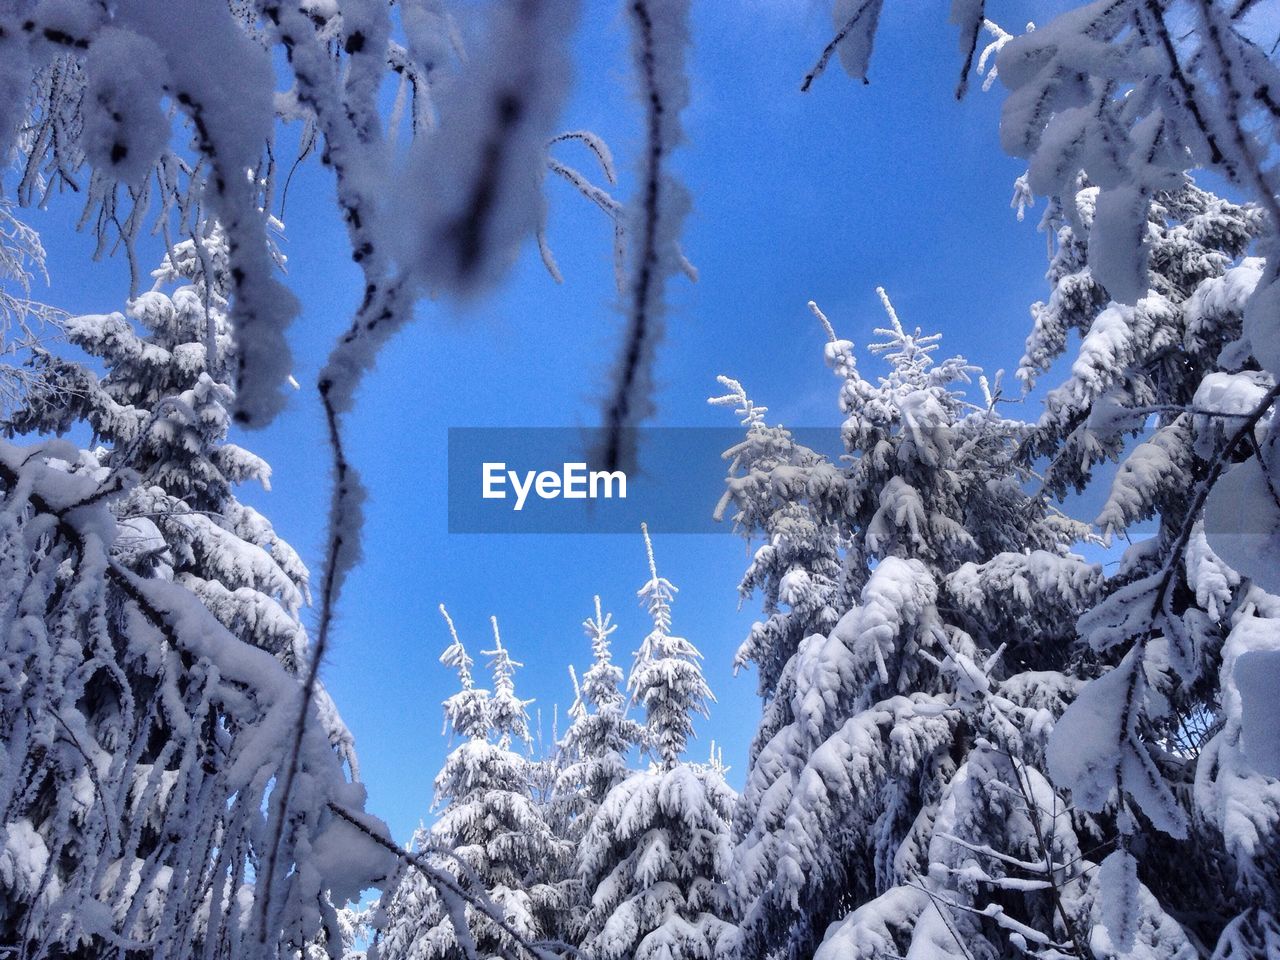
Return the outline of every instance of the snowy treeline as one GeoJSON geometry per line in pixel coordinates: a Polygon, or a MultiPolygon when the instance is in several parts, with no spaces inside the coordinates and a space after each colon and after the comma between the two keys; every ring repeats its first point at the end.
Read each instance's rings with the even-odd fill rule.
{"type": "Polygon", "coordinates": [[[700,667],[701,654],[688,640],[671,634],[675,587],[659,574],[646,530],[649,577],[638,593],[652,620],[652,631],[639,641],[628,675],[613,661],[613,625],[597,596],[593,614],[582,624],[591,642],[592,664],[574,683],[570,725],[548,756],[531,758],[526,703],[515,694],[514,667],[493,620],[494,650],[481,652],[489,659],[492,690],[476,686],[472,661],[442,605],[452,640],[440,660],[458,671],[461,689],[444,703],[448,727],[458,741],[435,781],[435,821],[415,835],[410,853],[427,858],[477,897],[498,905],[509,930],[469,906],[454,914],[437,885],[405,866],[385,903],[374,911],[372,956],[386,960],[423,960],[510,955],[517,945],[509,934],[517,931],[526,941],[609,959],[727,956],[735,936],[726,878],[731,853],[730,824],[735,800],[714,750],[707,764],[685,759],[694,713],[704,713],[711,696],[700,667]]]}
{"type": "MultiPolygon", "coordinates": [[[[567,954],[610,960],[1272,958],[1280,955],[1280,485],[1280,251],[1276,251],[1280,78],[1273,50],[1276,5],[1259,0],[1092,0],[1016,38],[987,21],[983,0],[954,0],[965,90],[973,61],[1006,87],[1002,143],[1029,165],[1014,189],[1019,213],[1039,202],[1052,254],[1016,378],[1044,408],[1029,419],[1007,416],[1003,388],[902,320],[881,290],[887,321],[866,358],[811,304],[838,387],[843,456],[804,448],[730,377],[720,381],[744,429],[717,512],[758,544],[738,589],[764,607],[736,661],[756,670],[762,715],[736,796],[718,759],[689,760],[693,718],[712,704],[695,646],[674,633],[673,597],[645,533],[649,576],[639,593],[653,624],[627,671],[613,661],[613,624],[598,603],[585,624],[594,662],[576,683],[570,726],[549,756],[533,756],[515,661],[493,622],[488,685],[446,613],[446,655],[461,687],[444,705],[454,746],[436,782],[435,818],[402,850],[365,806],[352,739],[318,677],[339,592],[359,552],[361,484],[343,449],[343,417],[379,348],[429,293],[473,297],[499,280],[530,237],[557,279],[540,188],[548,171],[568,180],[610,218],[627,325],[606,411],[610,460],[625,460],[625,430],[646,417],[667,279],[690,268],[677,242],[689,198],[668,170],[688,96],[686,0],[633,0],[625,5],[645,126],[634,196],[623,203],[549,152],[578,143],[612,186],[618,175],[607,147],[589,132],[558,133],[578,3],[528,0],[471,7],[481,48],[461,52],[458,26],[439,0],[16,1],[0,4],[0,272],[4,354],[29,360],[2,382],[7,439],[0,449],[0,957],[335,958],[370,947],[382,959],[567,954]],[[331,170],[364,296],[317,384],[333,447],[334,491],[312,643],[300,619],[312,582],[301,559],[235,491],[271,468],[228,437],[232,424],[262,425],[280,411],[295,302],[278,272],[275,135],[288,122],[331,170]],[[44,251],[17,213],[74,191],[102,250],[123,249],[133,286],[121,312],[68,318],[28,297],[44,251]],[[1083,523],[1060,512],[1064,495],[1100,483],[1110,488],[1099,516],[1083,523]],[[136,241],[153,226],[166,252],[149,275],[136,241]],[[1084,560],[1082,545],[1116,549],[1114,569],[1084,560]],[[88,361],[41,344],[50,324],[88,361]],[[1191,178],[1201,168],[1227,185],[1218,197],[1191,178]],[[382,115],[384,85],[400,89],[391,116],[382,115]]],[[[865,79],[883,0],[836,0],[835,33],[803,87],[834,58],[865,79]]]]}
{"type": "MultiPolygon", "coordinates": [[[[1274,596],[1217,555],[1258,539],[1230,518],[1200,509],[1216,475],[1275,390],[1244,339],[1243,314],[1263,263],[1244,254],[1266,225],[1258,208],[1222,200],[1186,179],[1150,204],[1148,294],[1131,307],[1114,301],[1091,275],[1086,257],[1098,188],[1080,181],[1072,219],[1057,200],[1043,218],[1055,241],[1048,298],[1038,305],[1018,375],[1025,384],[1064,368],[1035,422],[1005,416],[1002,389],[960,357],[939,358],[939,336],[905,326],[881,289],[887,321],[869,350],[881,369],[872,377],[818,306],[810,303],[837,386],[845,460],[803,447],[730,377],[712,403],[733,408],[746,433],[725,455],[730,473],[718,513],[759,543],[739,590],[763,600],[763,615],[739,648],[738,665],[755,667],[764,708],[739,798],[689,781],[679,807],[708,844],[726,847],[700,864],[679,863],[689,845],[655,831],[664,771],[715,772],[680,762],[693,712],[708,699],[692,648],[670,636],[672,588],[655,571],[642,591],[656,628],[639,646],[624,697],[599,608],[585,624],[597,659],[578,687],[571,726],[549,758],[507,753],[512,733],[500,718],[470,729],[492,696],[476,689],[457,637],[443,660],[462,665],[464,690],[445,705],[456,734],[472,738],[452,754],[437,784],[438,823],[414,839],[417,851],[476,851],[461,874],[510,904],[510,879],[487,880],[511,826],[451,785],[463,780],[501,810],[521,810],[526,857],[521,906],[506,911],[530,935],[553,939],[587,955],[746,958],[1270,957],[1278,950],[1280,785],[1268,763],[1275,720],[1248,698],[1266,690],[1246,660],[1280,648],[1274,596]],[[1053,502],[1110,462],[1109,492],[1092,524],[1068,518],[1053,502]],[[1156,535],[1129,545],[1111,575],[1079,554],[1154,518],[1156,535]],[[651,911],[684,921],[692,900],[677,878],[706,877],[699,922],[652,940],[651,911]],[[651,770],[628,774],[625,754],[636,743],[651,751],[651,770]],[[627,721],[626,703],[645,712],[642,728],[627,721]],[[456,834],[459,821],[490,829],[456,834]]],[[[410,873],[386,909],[378,957],[432,958],[456,947],[428,886],[410,873]]],[[[493,717],[508,715],[510,669],[500,645],[494,667],[493,717]]]]}

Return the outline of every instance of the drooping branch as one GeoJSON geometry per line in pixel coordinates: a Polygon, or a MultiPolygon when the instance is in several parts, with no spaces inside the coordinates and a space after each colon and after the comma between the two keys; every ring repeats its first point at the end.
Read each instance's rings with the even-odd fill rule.
{"type": "Polygon", "coordinates": [[[682,137],[679,115],[689,99],[685,71],[685,48],[688,42],[688,0],[632,0],[628,5],[633,55],[645,114],[646,136],[639,195],[629,212],[630,272],[626,302],[627,327],[604,417],[605,436],[600,454],[609,471],[631,463],[636,453],[628,432],[652,412],[652,369],[655,347],[662,334],[666,278],[681,269],[677,243],[688,200],[685,190],[666,170],[668,156],[682,137]]]}
{"type": "MultiPolygon", "coordinates": [[[[801,92],[808,92],[813,82],[824,73],[832,57],[840,50],[850,73],[862,80],[864,84],[870,83],[866,76],[879,18],[883,5],[883,0],[861,0],[857,7],[844,21],[831,41],[827,44],[816,63],[806,75],[800,87],[801,92]],[[842,51],[842,45],[847,45],[846,49],[842,51]]],[[[836,6],[836,15],[849,4],[842,3],[836,6]]]]}

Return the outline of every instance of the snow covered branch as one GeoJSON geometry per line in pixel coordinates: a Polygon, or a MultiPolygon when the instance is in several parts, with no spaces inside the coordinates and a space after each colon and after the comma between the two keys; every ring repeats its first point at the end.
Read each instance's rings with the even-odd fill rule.
{"type": "Polygon", "coordinates": [[[632,203],[627,214],[630,270],[626,299],[627,323],[622,350],[605,412],[606,435],[601,456],[609,471],[630,462],[635,457],[628,431],[652,414],[652,356],[663,331],[666,279],[684,268],[677,239],[690,202],[686,192],[667,169],[667,158],[683,138],[679,117],[690,96],[685,71],[685,48],[688,43],[689,0],[628,0],[628,18],[632,34],[632,49],[645,116],[646,134],[639,195],[632,203]]]}

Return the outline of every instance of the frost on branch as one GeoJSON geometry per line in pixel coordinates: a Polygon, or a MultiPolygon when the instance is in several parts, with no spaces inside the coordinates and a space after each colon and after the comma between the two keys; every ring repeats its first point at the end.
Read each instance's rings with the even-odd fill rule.
{"type": "Polygon", "coordinates": [[[408,173],[415,190],[404,222],[410,241],[405,252],[410,266],[428,285],[458,294],[474,294],[492,285],[513,262],[521,241],[537,233],[543,220],[540,170],[570,81],[569,44],[577,14],[577,0],[522,0],[492,6],[483,49],[476,51],[438,98],[440,116],[438,126],[417,148],[408,173]]]}
{"type": "Polygon", "coordinates": [[[841,64],[849,75],[866,83],[869,64],[881,11],[883,7],[883,0],[835,0],[832,11],[832,17],[836,31],[835,35],[822,52],[817,62],[805,77],[801,86],[801,91],[807,91],[815,79],[824,72],[832,56],[838,54],[841,64]]]}
{"type": "Polygon", "coordinates": [[[505,265],[514,240],[533,232],[540,217],[539,174],[552,124],[567,85],[566,45],[576,4],[495,5],[492,45],[453,78],[452,96],[439,96],[458,31],[438,3],[383,4],[362,0],[320,5],[261,3],[96,4],[67,0],[2,15],[6,83],[13,91],[0,124],[0,153],[17,146],[20,169],[16,198],[23,204],[43,204],[56,188],[68,187],[86,198],[81,223],[95,229],[101,254],[121,243],[133,263],[134,244],[154,215],[156,233],[181,237],[203,220],[217,218],[227,231],[234,286],[230,312],[239,337],[236,419],[262,425],[280,410],[290,361],[283,333],[297,306],[276,275],[268,236],[276,190],[274,126],[277,121],[302,123],[302,155],[318,151],[337,179],[338,204],[351,234],[351,255],[366,271],[372,311],[357,326],[383,313],[387,327],[403,323],[412,301],[388,302],[393,260],[406,251],[401,217],[384,215],[392,196],[432,197],[453,241],[429,231],[423,256],[483,283],[495,278],[489,262],[505,265]],[[413,134],[435,147],[411,146],[421,163],[393,165],[390,149],[398,123],[384,123],[379,90],[390,76],[412,100],[413,134]]]}
{"type": "Polygon", "coordinates": [[[652,414],[652,370],[655,348],[663,333],[667,278],[684,270],[687,264],[678,247],[680,230],[690,202],[686,190],[669,171],[669,156],[683,138],[680,115],[690,99],[686,72],[686,48],[689,42],[689,0],[626,0],[632,52],[646,125],[639,191],[626,209],[627,262],[629,267],[623,304],[627,319],[621,352],[605,409],[605,449],[598,451],[609,470],[630,463],[635,455],[628,431],[652,414]]]}
{"type": "Polygon", "coordinates": [[[1109,273],[1124,286],[1111,292],[1126,303],[1143,294],[1140,281],[1146,265],[1145,248],[1124,238],[1142,240],[1134,231],[1145,217],[1145,201],[1173,185],[1192,164],[1213,167],[1241,186],[1275,218],[1279,210],[1275,172],[1259,142],[1280,128],[1280,115],[1267,100],[1280,74],[1259,43],[1265,16],[1249,17],[1247,7],[1213,0],[1200,0],[1185,7],[1186,24],[1175,22],[1172,9],[1138,0],[1113,3],[1090,3],[1070,11],[1003,47],[998,62],[1002,81],[1010,89],[1001,124],[1003,143],[1009,153],[1030,158],[1032,189],[1047,196],[1069,196],[1071,182],[1081,170],[1102,188],[1099,208],[1107,222],[1093,249],[1113,254],[1109,273]]]}
{"type": "Polygon", "coordinates": [[[138,2],[110,7],[74,1],[44,4],[2,18],[8,77],[18,87],[5,102],[22,108],[1,119],[0,148],[6,156],[15,146],[21,171],[15,193],[21,204],[44,203],[57,187],[68,187],[85,197],[81,225],[94,225],[101,254],[120,243],[138,280],[134,244],[154,212],[157,230],[185,234],[201,220],[216,216],[227,230],[234,292],[231,314],[243,342],[237,374],[239,420],[267,423],[283,405],[281,387],[290,367],[283,331],[296,312],[296,302],[277,278],[268,233],[269,176],[264,153],[272,137],[272,75],[269,55],[226,5],[186,1],[160,6],[138,2]],[[189,141],[199,162],[190,159],[189,141]]]}
{"type": "Polygon", "coordinates": [[[60,310],[32,298],[32,284],[38,279],[48,283],[49,277],[45,265],[45,250],[38,233],[15,216],[12,202],[0,199],[0,358],[0,414],[7,415],[28,391],[38,386],[39,378],[26,364],[33,350],[47,345],[59,336],[64,315],[60,310]]]}

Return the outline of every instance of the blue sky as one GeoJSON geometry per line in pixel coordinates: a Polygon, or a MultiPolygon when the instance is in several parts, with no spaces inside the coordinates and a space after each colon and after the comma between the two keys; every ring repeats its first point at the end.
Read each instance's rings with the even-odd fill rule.
{"type": "MultiPolygon", "coordinates": [[[[1020,224],[1008,204],[1021,164],[1001,154],[997,140],[1000,88],[956,103],[957,39],[933,2],[887,4],[868,87],[834,69],[804,95],[799,82],[831,35],[826,4],[805,0],[702,0],[694,4],[693,103],[684,120],[689,137],[675,164],[695,199],[683,246],[702,274],[696,285],[678,281],[658,365],[658,424],[729,426],[729,411],[705,405],[721,372],[738,378],[788,426],[836,426],[836,382],[822,363],[823,334],[804,305],[815,298],[842,334],[862,347],[884,319],[873,288],[885,285],[905,323],[944,333],[943,348],[991,370],[1015,367],[1029,324],[1027,306],[1045,293],[1045,240],[1035,229],[1036,211],[1020,224]]],[[[403,840],[430,808],[432,780],[444,757],[440,701],[454,691],[454,677],[436,662],[448,636],[435,606],[445,601],[473,655],[490,644],[488,615],[498,615],[506,644],[526,666],[517,679],[522,696],[534,698],[549,737],[553,707],[572,698],[565,666],[590,659],[581,624],[598,592],[619,623],[616,650],[626,660],[648,628],[635,594],[647,574],[641,535],[448,535],[446,526],[445,445],[449,426],[593,426],[622,323],[612,279],[610,229],[598,211],[561,183],[549,185],[550,238],[566,282],[552,283],[531,247],[498,292],[476,304],[424,303],[413,326],[387,346],[347,426],[352,455],[370,489],[364,563],[347,584],[324,678],[356,737],[371,805],[403,840]]],[[[266,431],[237,438],[274,464],[273,490],[243,492],[304,555],[318,579],[329,466],[313,384],[325,355],[360,296],[326,171],[313,161],[297,172],[285,212],[290,282],[305,310],[292,332],[296,377],[303,385],[286,414],[266,431]]],[[[660,571],[679,587],[673,626],[701,648],[717,703],[691,751],[700,760],[715,738],[737,783],[759,711],[753,675],[732,676],[731,659],[758,608],[750,600],[739,612],[736,585],[749,556],[744,542],[732,535],[667,535],[654,542],[660,571]]],[[[622,199],[632,190],[640,127],[628,79],[625,27],[617,4],[588,0],[577,44],[578,80],[563,129],[589,128],[608,139],[619,162],[622,199]]],[[[79,209],[70,199],[33,218],[49,248],[56,303],[73,311],[104,312],[121,308],[128,286],[122,262],[91,266],[92,238],[71,231],[79,209]]],[[[988,4],[1009,28],[1062,4],[988,4]]],[[[569,143],[557,156],[591,172],[590,155],[569,143]]]]}

